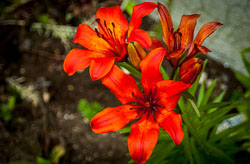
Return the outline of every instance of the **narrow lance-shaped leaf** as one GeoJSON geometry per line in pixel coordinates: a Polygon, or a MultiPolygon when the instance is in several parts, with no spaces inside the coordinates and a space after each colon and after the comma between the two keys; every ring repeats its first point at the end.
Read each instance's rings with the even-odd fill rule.
{"type": "Polygon", "coordinates": [[[207,104],[208,101],[212,93],[216,83],[216,80],[214,80],[212,84],[210,86],[205,93],[205,94],[202,100],[201,105],[203,105],[207,104]]]}
{"type": "Polygon", "coordinates": [[[200,119],[200,113],[198,108],[195,103],[192,99],[188,99],[188,100],[191,104],[195,112],[200,119]]]}
{"type": "Polygon", "coordinates": [[[245,55],[246,53],[250,53],[250,47],[248,48],[247,48],[241,51],[242,60],[247,71],[250,76],[250,63],[247,59],[245,55]]]}
{"type": "Polygon", "coordinates": [[[190,164],[193,164],[194,163],[192,155],[192,151],[190,151],[190,142],[188,130],[187,126],[184,126],[184,131],[185,137],[184,135],[183,143],[185,154],[187,158],[188,159],[190,164]]]}
{"type": "Polygon", "coordinates": [[[200,87],[198,96],[197,105],[199,108],[201,105],[201,103],[204,97],[205,93],[205,83],[204,81],[201,85],[201,87],[200,87]]]}

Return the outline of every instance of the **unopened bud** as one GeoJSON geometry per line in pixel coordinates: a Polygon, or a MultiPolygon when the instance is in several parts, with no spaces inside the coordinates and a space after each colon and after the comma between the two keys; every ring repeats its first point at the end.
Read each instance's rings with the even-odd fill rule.
{"type": "Polygon", "coordinates": [[[203,66],[203,61],[200,59],[196,58],[192,58],[182,63],[180,68],[180,72],[179,77],[180,75],[180,80],[186,83],[193,84],[197,78],[201,71],[203,66]]]}
{"type": "Polygon", "coordinates": [[[143,48],[139,43],[135,42],[132,43],[131,41],[128,45],[128,53],[130,60],[132,64],[132,65],[138,69],[139,69],[139,65],[143,58],[144,59],[146,55],[146,54],[145,50],[143,48]]]}

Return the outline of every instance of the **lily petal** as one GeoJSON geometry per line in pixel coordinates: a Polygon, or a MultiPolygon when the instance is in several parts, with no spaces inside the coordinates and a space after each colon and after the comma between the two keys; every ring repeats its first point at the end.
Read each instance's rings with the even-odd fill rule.
{"type": "Polygon", "coordinates": [[[139,117],[138,116],[137,110],[134,110],[138,107],[134,105],[120,105],[122,106],[114,107],[109,107],[98,113],[91,119],[91,124],[90,122],[93,131],[96,133],[104,133],[113,132],[119,130],[123,128],[131,121],[139,117]]]}
{"type": "Polygon", "coordinates": [[[135,97],[133,96],[138,96],[143,97],[142,93],[141,93],[136,84],[136,82],[132,76],[126,74],[116,66],[115,65],[106,77],[102,78],[102,83],[113,92],[113,93],[122,104],[126,104],[127,103],[136,101],[135,97]]]}
{"type": "Polygon", "coordinates": [[[180,114],[176,114],[173,110],[172,112],[161,114],[163,113],[156,113],[156,119],[160,126],[165,130],[166,130],[176,145],[180,144],[183,139],[184,135],[184,133],[182,127],[182,121],[181,116],[180,114]]]}
{"type": "Polygon", "coordinates": [[[141,64],[140,62],[141,73],[142,71],[141,83],[143,87],[145,93],[148,94],[150,89],[154,89],[155,86],[156,88],[156,84],[157,82],[162,80],[162,75],[160,71],[160,68],[162,61],[163,60],[167,50],[164,48],[157,48],[153,50],[142,60],[141,64]]]}
{"type": "Polygon", "coordinates": [[[198,45],[202,45],[203,41],[214,32],[215,32],[215,31],[218,27],[222,25],[221,23],[217,22],[210,22],[202,26],[197,35],[194,41],[194,43],[198,45]]]}
{"type": "Polygon", "coordinates": [[[123,44],[123,42],[125,39],[128,29],[128,22],[124,15],[123,14],[120,8],[120,6],[116,6],[114,7],[105,7],[99,8],[96,14],[96,17],[98,20],[99,18],[102,25],[102,26],[101,28],[99,24],[98,27],[100,31],[100,33],[105,34],[105,33],[102,28],[105,28],[105,24],[104,21],[106,21],[106,24],[107,28],[111,30],[119,41],[119,42],[123,44]]]}
{"type": "Polygon", "coordinates": [[[177,51],[170,54],[167,54],[166,57],[170,62],[173,67],[176,68],[178,67],[179,63],[181,57],[185,51],[184,47],[183,49],[181,49],[177,51]]]}
{"type": "Polygon", "coordinates": [[[159,127],[157,123],[155,122],[153,117],[151,113],[145,113],[139,121],[131,126],[131,131],[130,135],[127,140],[128,140],[128,146],[130,155],[133,160],[138,163],[142,163],[146,162],[151,155],[156,144],[158,139],[159,133],[159,127]]]}
{"type": "Polygon", "coordinates": [[[138,42],[141,46],[147,49],[149,49],[151,47],[152,43],[151,37],[150,37],[146,31],[140,29],[136,29],[132,31],[130,37],[128,38],[128,42],[130,41],[134,41],[138,42]]]}
{"type": "Polygon", "coordinates": [[[171,16],[169,12],[165,6],[160,3],[158,3],[158,13],[162,28],[163,34],[163,40],[167,47],[169,52],[172,52],[174,47],[174,30],[171,16]]]}
{"type": "Polygon", "coordinates": [[[86,68],[90,65],[91,59],[92,56],[95,55],[102,55],[102,54],[87,50],[79,49],[72,49],[65,58],[63,68],[64,66],[64,71],[69,75],[73,75],[76,71],[81,70],[86,68]]]}
{"type": "Polygon", "coordinates": [[[182,92],[187,89],[191,87],[191,85],[190,84],[186,84],[180,81],[164,80],[157,82],[157,94],[160,99],[159,104],[161,104],[165,106],[164,110],[168,110],[165,112],[171,111],[175,108],[177,104],[182,92]]]}
{"type": "Polygon", "coordinates": [[[142,18],[150,14],[157,6],[157,4],[150,2],[145,2],[138,5],[135,5],[133,8],[133,10],[131,20],[129,25],[128,36],[129,37],[131,33],[134,29],[138,29],[140,26],[142,22],[142,18]]]}
{"type": "Polygon", "coordinates": [[[210,22],[202,26],[197,35],[190,48],[188,52],[186,60],[187,59],[189,59],[196,55],[200,50],[203,54],[207,54],[205,53],[210,52],[212,51],[210,50],[204,46],[202,46],[202,44],[206,38],[212,34],[218,27],[222,25],[221,23],[217,22],[210,22]]]}
{"type": "Polygon", "coordinates": [[[90,75],[93,81],[98,80],[102,78],[106,75],[107,75],[109,71],[110,71],[114,64],[115,60],[114,58],[93,58],[91,61],[89,72],[90,72],[90,75]]]}
{"type": "Polygon", "coordinates": [[[182,49],[189,45],[190,47],[190,45],[193,40],[194,31],[196,24],[196,22],[200,15],[198,14],[195,14],[191,15],[184,15],[182,16],[179,28],[179,32],[182,34],[181,37],[181,49],[182,49]]]}
{"type": "Polygon", "coordinates": [[[84,47],[90,50],[96,51],[97,52],[102,52],[108,51],[113,48],[108,44],[108,43],[101,38],[97,36],[97,33],[87,25],[85,24],[80,24],[78,27],[75,37],[73,41],[74,43],[78,43],[82,45],[84,47]]]}
{"type": "Polygon", "coordinates": [[[156,48],[163,47],[164,47],[162,43],[159,39],[155,38],[152,38],[152,44],[150,49],[152,50],[156,48]]]}

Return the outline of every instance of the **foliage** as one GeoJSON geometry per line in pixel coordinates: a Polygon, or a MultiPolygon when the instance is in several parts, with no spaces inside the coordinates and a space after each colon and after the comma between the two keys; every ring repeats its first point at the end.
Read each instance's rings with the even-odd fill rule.
{"type": "Polygon", "coordinates": [[[92,117],[97,113],[102,110],[102,106],[97,102],[90,103],[86,100],[85,99],[81,99],[78,104],[78,109],[81,114],[86,118],[89,120],[91,120],[92,117]]]}
{"type": "Polygon", "coordinates": [[[13,117],[13,111],[15,106],[16,98],[15,96],[11,96],[8,101],[9,102],[3,103],[5,102],[1,103],[0,104],[0,120],[2,120],[6,123],[8,123],[13,117]]]}

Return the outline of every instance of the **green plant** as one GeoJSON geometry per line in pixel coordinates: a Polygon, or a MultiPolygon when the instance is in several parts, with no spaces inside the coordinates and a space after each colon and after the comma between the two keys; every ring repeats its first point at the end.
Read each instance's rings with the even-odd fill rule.
{"type": "Polygon", "coordinates": [[[89,120],[91,120],[92,117],[97,113],[102,110],[102,107],[98,102],[90,103],[86,100],[85,99],[81,99],[78,104],[78,109],[81,114],[86,118],[89,120]]]}
{"type": "Polygon", "coordinates": [[[0,120],[2,120],[6,123],[7,123],[13,118],[13,114],[14,110],[13,112],[15,106],[16,98],[15,96],[11,96],[8,101],[9,102],[3,103],[5,102],[1,103],[0,104],[0,120]]]}

